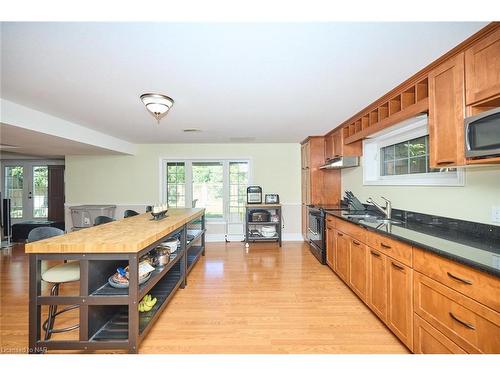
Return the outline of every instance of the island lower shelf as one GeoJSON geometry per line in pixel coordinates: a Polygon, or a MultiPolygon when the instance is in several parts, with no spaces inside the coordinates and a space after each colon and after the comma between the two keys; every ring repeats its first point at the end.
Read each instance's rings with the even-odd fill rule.
{"type": "Polygon", "coordinates": [[[30,321],[29,325],[30,351],[34,353],[49,349],[79,349],[85,351],[103,349],[124,349],[131,353],[137,353],[141,341],[146,336],[178,290],[187,286],[187,275],[205,252],[205,223],[204,210],[200,210],[199,215],[192,215],[190,221],[179,225],[135,253],[90,253],[86,251],[82,253],[30,253],[30,321]],[[59,261],[67,260],[80,262],[80,295],[41,295],[41,262],[46,260],[59,261]],[[43,305],[78,305],[78,320],[78,340],[43,339],[42,317],[41,313],[43,305]],[[171,255],[169,263],[161,268],[155,269],[148,280],[139,286],[138,278],[138,263],[142,257],[149,254],[160,244],[173,236],[181,241],[176,252],[171,255]],[[129,288],[115,288],[110,285],[107,279],[116,269],[129,264],[129,288]],[[158,300],[152,309],[146,312],[139,312],[138,304],[148,293],[158,300]]]}

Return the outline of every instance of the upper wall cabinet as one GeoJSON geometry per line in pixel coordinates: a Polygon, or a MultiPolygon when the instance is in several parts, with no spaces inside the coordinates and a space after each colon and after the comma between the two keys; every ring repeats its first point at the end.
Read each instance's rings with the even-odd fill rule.
{"type": "Polygon", "coordinates": [[[447,61],[429,73],[429,130],[430,152],[430,166],[434,168],[442,168],[465,164],[464,137],[464,128],[463,124],[465,109],[464,60],[464,54],[460,53],[447,61]]]}
{"type": "Polygon", "coordinates": [[[472,105],[490,99],[500,94],[500,29],[497,30],[480,40],[465,51],[465,70],[466,92],[466,105],[472,105]]]}
{"type": "Polygon", "coordinates": [[[329,204],[338,204],[340,197],[340,170],[324,171],[319,168],[324,164],[325,154],[325,137],[319,136],[310,137],[301,144],[302,168],[302,204],[306,205],[329,204]]]}
{"type": "Polygon", "coordinates": [[[327,161],[337,157],[344,156],[362,156],[362,141],[358,141],[350,144],[344,144],[344,133],[342,129],[338,129],[330,133],[325,136],[325,161],[327,161]]]}

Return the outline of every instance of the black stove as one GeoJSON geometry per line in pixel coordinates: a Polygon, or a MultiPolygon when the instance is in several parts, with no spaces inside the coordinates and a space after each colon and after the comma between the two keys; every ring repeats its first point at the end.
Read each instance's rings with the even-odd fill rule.
{"type": "Polygon", "coordinates": [[[325,220],[327,211],[341,211],[349,209],[345,206],[333,205],[308,205],[308,218],[307,239],[309,243],[311,252],[318,260],[322,264],[326,264],[326,227],[325,220]]]}

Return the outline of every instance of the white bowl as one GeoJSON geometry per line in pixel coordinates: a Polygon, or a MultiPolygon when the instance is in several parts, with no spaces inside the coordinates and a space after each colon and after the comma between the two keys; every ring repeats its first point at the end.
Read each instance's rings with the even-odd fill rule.
{"type": "Polygon", "coordinates": [[[179,241],[177,240],[171,240],[173,241],[162,242],[161,245],[164,246],[169,247],[171,252],[175,252],[177,249],[179,245],[179,241]]]}
{"type": "Polygon", "coordinates": [[[270,238],[276,236],[277,232],[275,231],[273,232],[262,232],[263,237],[270,238]]]}

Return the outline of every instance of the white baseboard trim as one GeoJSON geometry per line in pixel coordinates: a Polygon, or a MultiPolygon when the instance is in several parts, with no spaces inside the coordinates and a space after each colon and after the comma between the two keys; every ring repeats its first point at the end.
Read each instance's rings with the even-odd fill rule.
{"type": "Polygon", "coordinates": [[[304,239],[301,233],[283,233],[282,236],[282,240],[285,241],[304,241],[304,239]]]}
{"type": "MultiPolygon", "coordinates": [[[[305,241],[301,233],[282,233],[282,241],[287,242],[305,241]]],[[[207,242],[225,242],[226,238],[224,234],[212,234],[206,233],[205,238],[207,242]]],[[[236,235],[228,235],[228,241],[235,242],[242,241],[244,237],[236,235]]]]}

